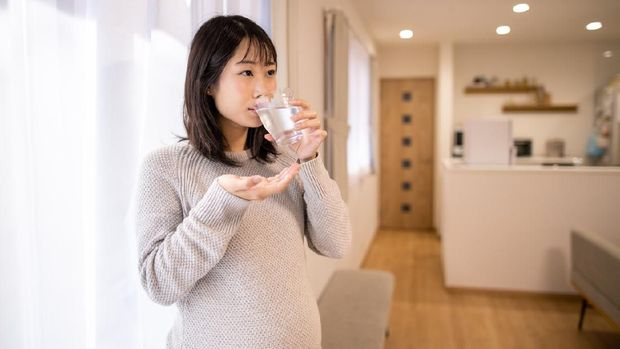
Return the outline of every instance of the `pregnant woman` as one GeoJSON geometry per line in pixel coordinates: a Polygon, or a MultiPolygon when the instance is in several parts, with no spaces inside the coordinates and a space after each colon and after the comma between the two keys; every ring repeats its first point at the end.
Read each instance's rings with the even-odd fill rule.
{"type": "Polygon", "coordinates": [[[148,154],[141,169],[137,194],[136,231],[138,238],[139,268],[144,289],[153,301],[164,305],[176,304],[178,317],[168,336],[167,348],[321,348],[321,330],[317,304],[306,272],[305,243],[317,254],[341,259],[350,245],[351,235],[347,211],[335,182],[330,177],[316,153],[327,135],[321,128],[320,119],[305,100],[291,100],[301,110],[293,119],[304,136],[292,149],[278,146],[264,128],[255,110],[258,98],[272,95],[276,89],[277,55],[273,44],[267,34],[251,20],[240,16],[218,16],[203,24],[192,40],[185,83],[184,119],[187,137],[174,145],[163,147],[148,154]]]}

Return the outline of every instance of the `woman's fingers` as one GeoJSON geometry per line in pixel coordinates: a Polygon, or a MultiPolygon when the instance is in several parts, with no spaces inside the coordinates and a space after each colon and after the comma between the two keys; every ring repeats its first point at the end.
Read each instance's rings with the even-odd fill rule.
{"type": "Polygon", "coordinates": [[[294,164],[284,170],[287,170],[279,175],[277,180],[273,183],[280,191],[284,190],[299,171],[300,167],[298,164],[294,164]]]}
{"type": "Polygon", "coordinates": [[[325,139],[327,135],[327,131],[320,129],[308,133],[306,136],[306,143],[308,150],[304,151],[303,154],[299,154],[300,157],[305,155],[306,153],[311,155],[316,153],[318,147],[325,139]]]}
{"type": "Polygon", "coordinates": [[[321,121],[318,119],[305,119],[307,120],[302,120],[297,122],[294,129],[299,130],[308,129],[312,130],[319,129],[321,126],[321,121]]]}
{"type": "Polygon", "coordinates": [[[302,108],[304,110],[310,110],[311,108],[311,107],[310,103],[304,100],[300,99],[294,99],[289,101],[289,104],[294,106],[298,106],[302,108]]]}
{"type": "Polygon", "coordinates": [[[246,190],[251,188],[259,184],[263,181],[266,180],[265,178],[257,175],[249,177],[246,177],[246,184],[245,188],[246,190]]]}
{"type": "Polygon", "coordinates": [[[295,99],[289,102],[292,105],[299,106],[303,109],[297,114],[292,116],[291,118],[295,123],[295,130],[303,130],[305,134],[313,134],[317,130],[321,129],[321,120],[318,115],[316,111],[311,110],[311,105],[306,101],[298,99],[295,99]]]}
{"type": "Polygon", "coordinates": [[[289,102],[292,105],[301,107],[303,109],[298,113],[290,118],[295,122],[295,129],[302,131],[303,135],[300,146],[296,150],[297,156],[300,158],[305,159],[316,155],[317,149],[327,136],[327,132],[321,128],[321,120],[317,113],[313,110],[308,102],[303,100],[296,99],[289,102]]]}
{"type": "Polygon", "coordinates": [[[281,172],[274,176],[267,178],[267,181],[270,182],[277,180],[280,180],[282,176],[286,175],[286,174],[290,169],[290,167],[285,167],[281,172]]]}
{"type": "Polygon", "coordinates": [[[232,194],[247,200],[262,200],[270,196],[284,191],[298,172],[300,168],[298,164],[294,164],[284,169],[278,175],[267,178],[258,175],[246,177],[242,177],[234,175],[223,175],[218,178],[218,182],[224,189],[232,194]]]}
{"type": "Polygon", "coordinates": [[[318,119],[318,115],[316,111],[308,110],[303,110],[298,113],[292,116],[291,119],[295,122],[297,122],[301,120],[312,119],[318,119]]]}
{"type": "Polygon", "coordinates": [[[316,129],[318,130],[313,131],[310,135],[311,138],[323,141],[327,136],[327,131],[320,129],[316,129]]]}
{"type": "Polygon", "coordinates": [[[274,137],[270,134],[265,134],[264,138],[269,141],[272,142],[274,142],[275,141],[274,137]]]}
{"type": "Polygon", "coordinates": [[[287,177],[293,178],[291,177],[293,177],[297,174],[299,169],[299,165],[297,164],[292,164],[291,166],[287,167],[280,172],[275,178],[276,181],[281,181],[287,177]]]}
{"type": "Polygon", "coordinates": [[[256,187],[256,195],[257,199],[261,200],[267,197],[284,191],[294,177],[299,171],[299,165],[295,164],[282,171],[278,176],[270,177],[274,180],[263,182],[256,187]]]}

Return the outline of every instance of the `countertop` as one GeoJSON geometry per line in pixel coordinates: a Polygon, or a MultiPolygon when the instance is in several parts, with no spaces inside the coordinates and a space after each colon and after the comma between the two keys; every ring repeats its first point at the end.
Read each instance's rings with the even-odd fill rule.
{"type": "Polygon", "coordinates": [[[581,165],[580,158],[554,158],[533,157],[529,158],[517,158],[514,164],[506,165],[477,165],[466,164],[462,159],[454,158],[447,158],[443,160],[443,167],[448,170],[465,171],[497,171],[501,172],[512,171],[535,172],[558,172],[581,173],[616,173],[620,174],[620,166],[591,166],[581,165]],[[567,163],[574,160],[575,166],[558,165],[543,165],[543,163],[567,163]]]}

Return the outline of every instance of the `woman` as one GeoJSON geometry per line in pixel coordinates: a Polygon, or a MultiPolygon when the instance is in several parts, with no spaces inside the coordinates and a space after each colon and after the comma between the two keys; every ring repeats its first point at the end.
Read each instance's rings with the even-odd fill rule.
{"type": "Polygon", "coordinates": [[[240,16],[220,16],[207,21],[196,33],[191,46],[186,77],[184,122],[189,138],[174,145],[155,150],[146,157],[140,175],[137,199],[137,227],[140,271],[143,287],[154,301],[161,304],[177,304],[179,315],[168,336],[168,348],[319,348],[321,344],[320,321],[316,303],[306,271],[304,237],[313,251],[326,257],[341,258],[350,244],[350,227],[346,210],[338,189],[317,157],[317,150],[326,136],[317,115],[306,101],[292,100],[302,111],[294,118],[304,135],[296,150],[278,148],[262,125],[254,109],[259,97],[272,95],[276,89],[277,56],[273,44],[265,32],[251,20],[240,16]]]}

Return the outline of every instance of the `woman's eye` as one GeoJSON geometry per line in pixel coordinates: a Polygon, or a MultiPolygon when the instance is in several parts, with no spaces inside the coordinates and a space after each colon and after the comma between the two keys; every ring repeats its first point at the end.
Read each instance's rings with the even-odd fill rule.
{"type": "Polygon", "coordinates": [[[240,75],[245,76],[253,76],[253,74],[251,70],[244,70],[246,71],[242,71],[240,74],[240,75]]]}
{"type": "Polygon", "coordinates": [[[276,74],[276,70],[274,69],[270,70],[267,73],[268,76],[275,76],[276,74]]]}

